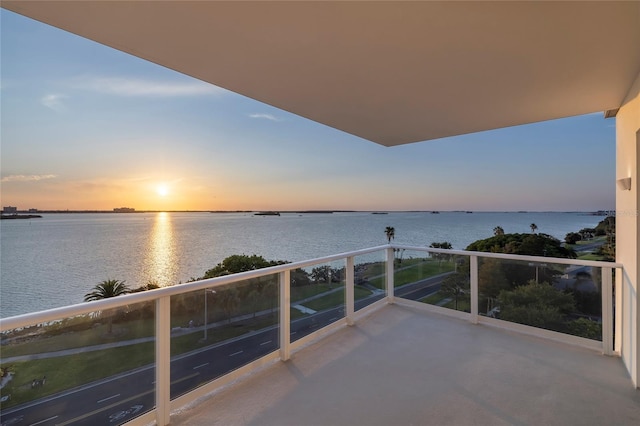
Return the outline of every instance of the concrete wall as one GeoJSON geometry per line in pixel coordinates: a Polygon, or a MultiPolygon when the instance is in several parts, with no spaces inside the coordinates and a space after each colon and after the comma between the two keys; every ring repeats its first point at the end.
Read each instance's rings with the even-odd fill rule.
{"type": "Polygon", "coordinates": [[[640,280],[638,261],[640,253],[640,131],[640,72],[616,116],[616,158],[617,164],[616,179],[632,177],[631,190],[623,190],[616,184],[616,261],[624,264],[625,276],[617,278],[617,288],[622,288],[622,294],[617,296],[618,306],[616,306],[617,313],[622,313],[622,328],[617,335],[622,338],[621,352],[624,363],[629,372],[635,387],[640,387],[640,325],[638,313],[640,307],[638,295],[640,280]]]}

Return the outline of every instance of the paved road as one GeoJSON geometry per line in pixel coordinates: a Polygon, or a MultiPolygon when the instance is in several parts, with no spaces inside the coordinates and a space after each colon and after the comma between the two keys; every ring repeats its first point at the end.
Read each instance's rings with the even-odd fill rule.
{"type": "MultiPolygon", "coordinates": [[[[1,425],[52,425],[83,424],[98,425],[119,424],[128,420],[153,408],[155,371],[153,365],[124,375],[105,380],[29,404],[3,411],[0,418],[1,425]]],[[[171,362],[171,397],[174,398],[263,356],[279,348],[279,331],[277,327],[269,328],[215,344],[203,350],[183,356],[175,357],[171,362]]],[[[291,330],[292,340],[298,339],[344,316],[344,308],[334,308],[292,322],[291,330]]]]}
{"type": "MultiPolygon", "coordinates": [[[[70,424],[105,425],[118,425],[153,408],[155,398],[154,391],[155,369],[152,365],[85,386],[3,411],[0,415],[0,425],[66,425],[70,424]]],[[[194,352],[173,358],[171,362],[171,398],[176,397],[278,349],[279,345],[279,327],[274,326],[227,340],[194,352]]],[[[295,341],[339,319],[344,317],[344,307],[339,307],[319,312],[291,322],[291,340],[295,341]]],[[[438,276],[395,289],[397,296],[416,300],[438,290],[443,277],[448,274],[438,276]]],[[[355,302],[356,310],[383,298],[385,294],[375,294],[355,302]]]]}
{"type": "Polygon", "coordinates": [[[577,252],[582,252],[580,253],[589,252],[593,252],[606,243],[606,241],[602,240],[603,241],[598,241],[590,243],[577,245],[574,246],[574,250],[577,252]]]}
{"type": "Polygon", "coordinates": [[[402,286],[395,289],[395,296],[412,300],[418,300],[440,290],[441,284],[445,277],[453,273],[454,272],[447,272],[436,276],[413,283],[402,286]]]}

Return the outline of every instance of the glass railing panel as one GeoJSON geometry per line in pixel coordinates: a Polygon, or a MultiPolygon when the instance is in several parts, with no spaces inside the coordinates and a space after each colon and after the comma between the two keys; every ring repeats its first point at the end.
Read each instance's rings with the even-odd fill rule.
{"type": "Polygon", "coordinates": [[[171,399],[175,398],[216,378],[220,377],[265,355],[279,349],[279,286],[277,273],[246,280],[228,285],[185,293],[171,297],[171,399]]]}
{"type": "Polygon", "coordinates": [[[401,251],[396,253],[394,279],[396,296],[437,306],[463,311],[470,312],[469,283],[469,261],[467,256],[461,256],[445,253],[433,253],[418,251],[401,251]]]}
{"type": "Polygon", "coordinates": [[[290,308],[291,320],[291,342],[295,341],[324,327],[344,317],[345,313],[345,261],[318,264],[311,267],[291,271],[291,304],[290,308]]]}
{"type": "Polygon", "coordinates": [[[427,304],[470,313],[470,290],[469,267],[469,258],[465,256],[454,255],[446,253],[428,253],[428,257],[418,266],[421,272],[418,283],[411,286],[407,285],[407,290],[412,292],[407,294],[406,298],[410,298],[427,304]]]}
{"type": "Polygon", "coordinates": [[[480,258],[478,271],[479,283],[479,313],[494,318],[596,340],[602,340],[602,268],[575,265],[558,264],[546,261],[534,262],[499,259],[480,258]]]}
{"type": "Polygon", "coordinates": [[[155,408],[154,382],[155,378],[155,302],[145,302],[63,319],[3,333],[0,363],[2,381],[0,409],[0,424],[121,424],[155,408]]]}
{"type": "MultiPolygon", "coordinates": [[[[575,303],[575,308],[570,315],[568,325],[568,333],[574,335],[600,341],[602,340],[602,287],[603,283],[602,276],[604,269],[599,267],[589,267],[576,265],[572,267],[567,268],[566,272],[561,281],[565,288],[565,292],[573,296],[575,303]]],[[[613,276],[611,282],[615,282],[613,276]]]]}
{"type": "Polygon", "coordinates": [[[354,299],[355,303],[354,310],[357,311],[387,296],[385,283],[387,270],[386,270],[385,251],[376,252],[354,257],[354,299]]]}

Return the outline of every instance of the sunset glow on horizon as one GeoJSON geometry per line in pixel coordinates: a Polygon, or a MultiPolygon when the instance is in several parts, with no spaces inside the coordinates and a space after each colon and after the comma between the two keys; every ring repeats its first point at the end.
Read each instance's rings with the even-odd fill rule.
{"type": "Polygon", "coordinates": [[[166,197],[169,193],[169,191],[168,187],[164,184],[161,184],[157,186],[156,191],[158,195],[162,197],[166,197]]]}
{"type": "Polygon", "coordinates": [[[1,9],[2,69],[0,92],[2,99],[1,193],[3,206],[16,206],[21,210],[109,210],[124,206],[142,210],[166,211],[261,210],[365,210],[588,211],[612,209],[615,205],[615,120],[604,120],[601,113],[387,148],[306,119],[1,9]]]}

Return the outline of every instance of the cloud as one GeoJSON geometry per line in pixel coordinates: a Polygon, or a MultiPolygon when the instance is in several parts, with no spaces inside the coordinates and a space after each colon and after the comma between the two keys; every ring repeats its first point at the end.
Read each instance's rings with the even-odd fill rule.
{"type": "Polygon", "coordinates": [[[262,113],[253,113],[255,114],[250,114],[249,117],[259,119],[265,119],[278,122],[279,121],[281,121],[282,120],[270,114],[262,113]]]}
{"type": "Polygon", "coordinates": [[[40,103],[44,106],[53,110],[57,112],[62,112],[66,110],[66,106],[62,103],[62,99],[67,98],[67,96],[58,94],[48,94],[40,99],[40,103]]]}
{"type": "Polygon", "coordinates": [[[148,80],[129,78],[105,77],[83,77],[74,79],[71,83],[71,86],[76,89],[87,90],[110,95],[133,97],[180,97],[210,95],[219,95],[225,93],[226,90],[210,84],[200,81],[196,81],[184,83],[148,80]]]}
{"type": "Polygon", "coordinates": [[[24,182],[37,181],[56,178],[58,175],[49,174],[47,175],[11,175],[1,178],[0,182],[24,182]]]}

